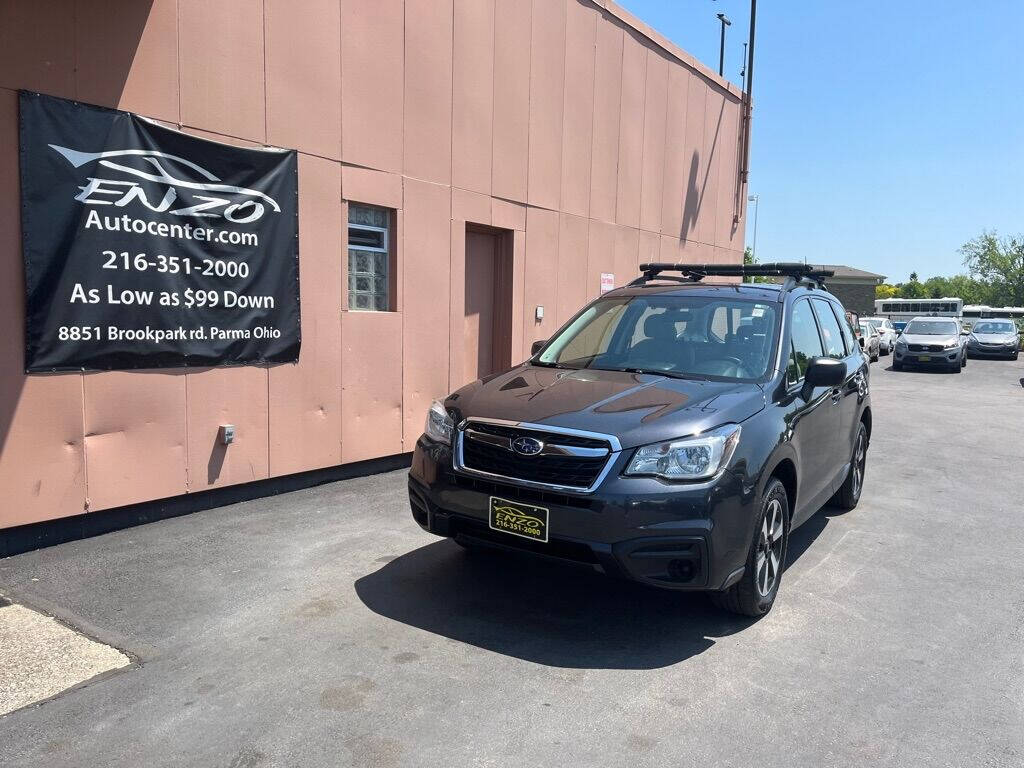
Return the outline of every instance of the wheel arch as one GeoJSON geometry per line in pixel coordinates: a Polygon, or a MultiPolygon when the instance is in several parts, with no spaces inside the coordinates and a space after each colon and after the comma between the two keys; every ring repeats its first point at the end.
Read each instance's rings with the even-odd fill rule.
{"type": "Polygon", "coordinates": [[[868,441],[870,443],[872,432],[872,414],[870,406],[866,406],[861,414],[860,421],[865,425],[868,441]]]}
{"type": "Polygon", "coordinates": [[[798,476],[796,466],[792,459],[787,456],[779,459],[770,472],[766,475],[765,488],[772,478],[777,478],[783,485],[786,491],[789,509],[791,519],[795,509],[798,489],[798,476]]]}

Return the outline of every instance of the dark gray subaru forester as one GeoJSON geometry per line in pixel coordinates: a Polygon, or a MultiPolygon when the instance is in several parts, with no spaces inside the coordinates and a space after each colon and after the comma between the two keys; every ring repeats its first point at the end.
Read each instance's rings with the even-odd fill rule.
{"type": "Polygon", "coordinates": [[[468,547],[502,547],[575,562],[658,587],[708,591],[722,608],[756,617],[769,611],[777,594],[791,532],[829,500],[845,510],[855,507],[861,493],[872,423],[867,363],[836,298],[821,287],[828,274],[802,264],[726,265],[643,264],[643,277],[590,303],[546,342],[537,342],[532,358],[508,371],[473,382],[432,406],[413,458],[408,484],[413,517],[422,528],[468,547]],[[707,277],[779,275],[782,284],[714,283],[707,277]]]}

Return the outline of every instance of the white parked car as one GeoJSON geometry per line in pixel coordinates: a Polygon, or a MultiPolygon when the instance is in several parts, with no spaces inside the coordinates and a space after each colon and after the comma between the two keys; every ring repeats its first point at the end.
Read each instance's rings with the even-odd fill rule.
{"type": "Polygon", "coordinates": [[[895,346],[898,332],[889,318],[881,317],[865,317],[861,320],[866,320],[870,322],[874,325],[880,336],[880,354],[887,355],[891,353],[895,346]]]}

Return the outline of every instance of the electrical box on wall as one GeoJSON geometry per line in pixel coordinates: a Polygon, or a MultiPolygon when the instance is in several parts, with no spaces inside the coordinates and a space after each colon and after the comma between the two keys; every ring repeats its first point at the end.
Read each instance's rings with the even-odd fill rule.
{"type": "Polygon", "coordinates": [[[233,442],[235,434],[235,426],[229,424],[219,426],[219,442],[224,445],[228,445],[233,442]]]}

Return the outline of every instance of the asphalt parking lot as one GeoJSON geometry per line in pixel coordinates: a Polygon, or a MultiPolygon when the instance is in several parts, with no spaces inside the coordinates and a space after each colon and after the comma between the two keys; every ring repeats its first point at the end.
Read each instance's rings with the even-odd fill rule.
{"type": "Polygon", "coordinates": [[[888,356],[872,367],[874,430],[862,503],[848,515],[826,508],[795,533],[779,600],[770,616],[755,622],[719,614],[702,597],[657,592],[577,570],[508,556],[470,554],[420,531],[409,516],[403,471],[358,479],[191,515],[0,560],[0,594],[51,613],[128,653],[137,662],[101,679],[0,719],[0,764],[12,766],[500,766],[511,765],[666,766],[1021,766],[1024,757],[1024,362],[972,360],[964,373],[892,372],[888,356]]]}

